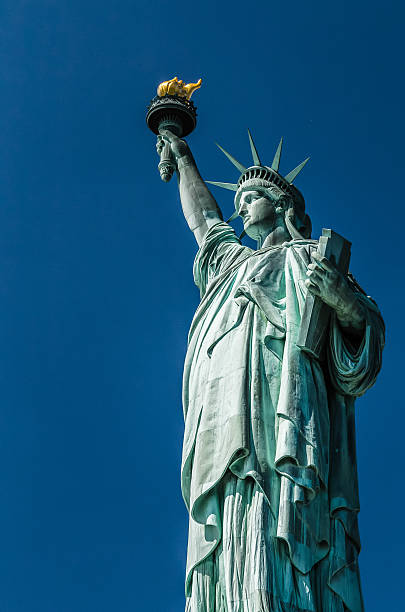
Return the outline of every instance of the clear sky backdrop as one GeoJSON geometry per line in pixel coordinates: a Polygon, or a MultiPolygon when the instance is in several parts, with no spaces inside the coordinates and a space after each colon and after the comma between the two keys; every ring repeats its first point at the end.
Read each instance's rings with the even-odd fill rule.
{"type": "MultiPolygon", "coordinates": [[[[205,179],[236,182],[238,173],[214,145],[216,140],[247,165],[250,159],[246,128],[251,128],[264,161],[270,163],[281,135],[286,139],[281,169],[284,174],[310,154],[312,159],[296,183],[304,194],[317,238],[323,227],[331,227],[353,242],[351,271],[380,305],[388,327],[384,366],[376,386],[358,402],[358,455],[361,494],[362,576],[367,612],[403,611],[404,415],[404,187],[404,7],[399,1],[268,1],[100,0],[2,0],[0,7],[0,572],[0,612],[177,612],[182,611],[187,522],[179,485],[182,434],[181,379],[187,332],[199,298],[191,276],[196,247],[181,214],[175,181],[165,185],[158,176],[155,138],[145,125],[145,109],[159,82],[177,75],[188,82],[203,76],[203,88],[193,95],[200,116],[197,129],[188,140],[205,179]]],[[[232,193],[215,191],[226,216],[232,214],[232,193]]]]}

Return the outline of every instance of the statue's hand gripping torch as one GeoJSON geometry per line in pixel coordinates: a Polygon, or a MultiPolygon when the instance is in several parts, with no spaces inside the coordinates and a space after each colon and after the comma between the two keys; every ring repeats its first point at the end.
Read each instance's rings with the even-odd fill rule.
{"type": "MultiPolygon", "coordinates": [[[[196,108],[190,98],[193,92],[201,86],[201,79],[196,83],[184,84],[184,82],[175,78],[160,84],[157,89],[157,95],[151,102],[148,108],[146,119],[147,125],[155,134],[160,135],[164,130],[168,130],[180,138],[187,136],[193,131],[196,125],[196,119],[197,115],[196,108]]],[[[170,143],[162,138],[157,146],[160,157],[160,161],[158,166],[161,177],[163,181],[168,182],[171,178],[176,168],[176,164],[171,149],[170,143]]]]}

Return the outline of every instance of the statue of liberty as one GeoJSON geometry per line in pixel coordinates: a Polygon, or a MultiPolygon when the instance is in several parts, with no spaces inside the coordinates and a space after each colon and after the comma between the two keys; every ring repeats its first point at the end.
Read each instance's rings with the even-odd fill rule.
{"type": "Polygon", "coordinates": [[[223,151],[240,172],[238,183],[213,183],[235,191],[235,214],[243,219],[244,233],[257,241],[257,250],[244,246],[229,223],[225,222],[216,201],[200,175],[188,144],[171,131],[161,128],[157,146],[159,153],[168,146],[178,175],[182,210],[199,246],[194,265],[194,279],[202,297],[191,326],[185,364],[183,394],[185,425],[181,479],[182,493],[190,514],[186,578],[186,612],[361,612],[363,608],[358,563],[360,545],[357,521],[359,506],[355,444],[354,402],[372,386],[380,369],[385,329],[379,310],[350,274],[342,274],[332,260],[319,254],[317,240],[311,239],[311,224],[301,192],[292,184],[305,162],[284,177],[279,171],[281,142],[270,167],[263,165],[249,132],[254,165],[246,168],[231,155],[223,151]],[[296,344],[307,295],[316,296],[331,309],[323,358],[314,358],[296,344]]]}

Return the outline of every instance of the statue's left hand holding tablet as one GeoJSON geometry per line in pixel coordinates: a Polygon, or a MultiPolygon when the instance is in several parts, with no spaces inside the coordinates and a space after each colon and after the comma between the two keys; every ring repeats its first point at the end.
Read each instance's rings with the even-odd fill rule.
{"type": "Polygon", "coordinates": [[[330,260],[314,252],[312,255],[312,263],[309,264],[305,283],[309,291],[320,298],[336,312],[340,324],[354,335],[356,335],[362,332],[365,324],[364,309],[357,299],[355,294],[345,277],[330,260]]]}

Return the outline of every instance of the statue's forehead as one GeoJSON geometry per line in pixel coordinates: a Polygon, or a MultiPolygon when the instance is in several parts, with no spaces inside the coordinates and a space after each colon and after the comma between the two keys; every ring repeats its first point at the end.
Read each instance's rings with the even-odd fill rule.
{"type": "Polygon", "coordinates": [[[240,195],[240,199],[247,195],[253,193],[259,193],[265,195],[266,195],[266,188],[262,186],[258,185],[258,186],[251,185],[249,186],[241,189],[240,195]]]}
{"type": "Polygon", "coordinates": [[[234,199],[235,207],[239,213],[242,204],[244,200],[244,196],[251,194],[259,194],[265,197],[270,200],[269,195],[267,189],[263,186],[250,186],[243,189],[236,195],[234,199]]]}

